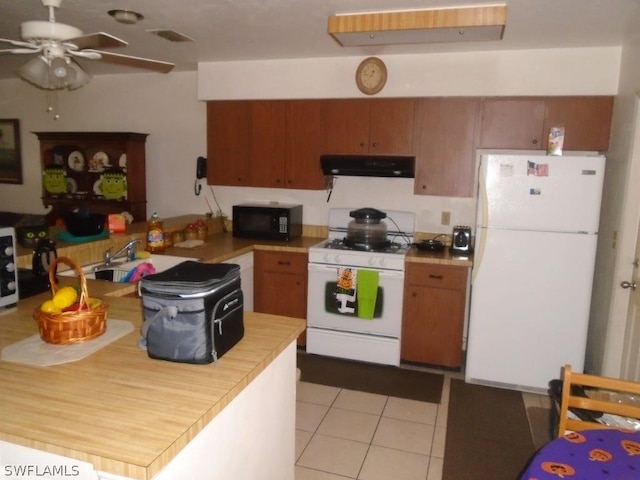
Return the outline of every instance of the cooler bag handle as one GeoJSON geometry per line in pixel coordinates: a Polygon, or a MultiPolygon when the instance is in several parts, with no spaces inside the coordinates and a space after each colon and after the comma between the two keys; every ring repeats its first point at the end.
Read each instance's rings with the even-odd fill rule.
{"type": "Polygon", "coordinates": [[[165,306],[159,310],[150,318],[144,320],[140,330],[141,336],[138,342],[139,347],[145,350],[147,349],[147,337],[148,331],[152,323],[165,313],[172,319],[176,317],[178,313],[178,308],[175,306],[165,306]]]}

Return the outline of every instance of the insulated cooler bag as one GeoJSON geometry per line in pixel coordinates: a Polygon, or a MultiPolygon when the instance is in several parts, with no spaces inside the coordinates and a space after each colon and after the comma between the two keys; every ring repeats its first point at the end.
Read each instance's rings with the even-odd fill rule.
{"type": "Polygon", "coordinates": [[[216,361],[244,337],[243,312],[243,297],[240,280],[240,267],[235,264],[210,264],[193,261],[185,261],[163,272],[143,277],[139,286],[143,304],[144,320],[141,330],[140,347],[146,348],[148,355],[152,358],[184,363],[205,364],[216,361]]]}

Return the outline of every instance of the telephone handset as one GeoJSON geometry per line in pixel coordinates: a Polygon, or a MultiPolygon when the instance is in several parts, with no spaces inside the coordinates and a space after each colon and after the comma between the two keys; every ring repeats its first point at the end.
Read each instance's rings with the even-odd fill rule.
{"type": "Polygon", "coordinates": [[[196,173],[196,180],[194,186],[194,191],[195,195],[199,195],[201,191],[201,186],[198,181],[199,180],[207,177],[207,159],[201,156],[197,158],[196,173]]]}
{"type": "Polygon", "coordinates": [[[204,157],[198,157],[197,162],[196,174],[196,178],[199,179],[205,178],[207,175],[207,159],[204,157]]]}

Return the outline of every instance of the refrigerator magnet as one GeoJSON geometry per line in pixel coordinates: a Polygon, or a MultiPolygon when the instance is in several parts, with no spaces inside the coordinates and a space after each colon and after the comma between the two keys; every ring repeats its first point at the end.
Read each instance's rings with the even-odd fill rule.
{"type": "Polygon", "coordinates": [[[530,191],[530,195],[541,195],[541,190],[537,188],[531,188],[530,191]]]}

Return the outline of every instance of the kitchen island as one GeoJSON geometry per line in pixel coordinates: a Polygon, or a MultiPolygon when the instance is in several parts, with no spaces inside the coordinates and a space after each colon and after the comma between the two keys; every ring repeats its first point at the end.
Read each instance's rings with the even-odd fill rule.
{"type": "MultiPolygon", "coordinates": [[[[65,474],[78,478],[184,479],[215,478],[293,480],[295,458],[295,340],[304,328],[304,320],[249,312],[245,312],[245,337],[215,364],[205,365],[181,364],[150,359],[137,345],[142,317],[139,298],[102,296],[110,304],[109,318],[130,321],[134,327],[133,331],[80,361],[46,367],[39,367],[0,361],[0,375],[3,391],[0,397],[0,460],[5,476],[8,468],[44,466],[67,465],[65,474]]],[[[38,333],[31,313],[49,294],[45,293],[19,302],[17,307],[0,314],[0,349],[38,333]]],[[[107,282],[90,282],[89,291],[92,296],[101,296],[109,288],[107,282]]]]}

